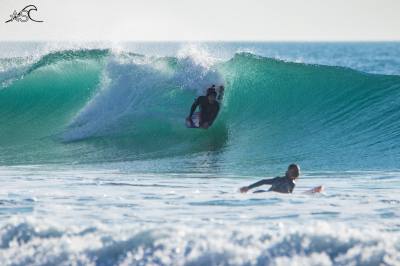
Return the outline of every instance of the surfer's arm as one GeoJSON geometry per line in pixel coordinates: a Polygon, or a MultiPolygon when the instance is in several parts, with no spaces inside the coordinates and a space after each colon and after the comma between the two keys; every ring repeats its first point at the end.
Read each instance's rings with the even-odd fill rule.
{"type": "Polygon", "coordinates": [[[262,185],[271,185],[273,183],[274,179],[265,179],[261,180],[248,186],[249,190],[250,189],[261,186],[262,185]]]}
{"type": "Polygon", "coordinates": [[[192,105],[191,108],[189,116],[189,118],[191,118],[196,109],[199,104],[199,98],[197,98],[192,105]]]}
{"type": "Polygon", "coordinates": [[[244,193],[251,189],[256,188],[254,187],[258,187],[262,185],[269,185],[273,184],[273,183],[275,179],[276,178],[271,178],[273,179],[264,179],[252,184],[248,186],[242,187],[240,190],[240,192],[244,193]]]}

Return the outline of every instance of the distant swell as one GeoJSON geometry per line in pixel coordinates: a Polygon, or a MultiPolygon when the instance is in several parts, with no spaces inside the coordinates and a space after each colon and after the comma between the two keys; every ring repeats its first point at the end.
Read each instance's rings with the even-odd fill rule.
{"type": "Polygon", "coordinates": [[[237,54],[227,62],[217,62],[195,57],[167,57],[159,58],[127,53],[115,54],[107,50],[79,50],[75,51],[63,51],[46,55],[29,66],[25,65],[19,69],[17,63],[0,73],[4,88],[0,90],[0,162],[4,164],[23,163],[71,162],[75,163],[136,160],[185,156],[189,160],[193,155],[211,152],[220,155],[221,168],[238,167],[256,168],[260,165],[274,162],[299,161],[314,167],[395,167],[400,151],[400,76],[366,74],[346,68],[285,62],[246,53],[237,54]],[[206,131],[185,129],[182,123],[195,96],[203,93],[207,85],[226,84],[226,93],[221,113],[212,129],[206,131]]]}

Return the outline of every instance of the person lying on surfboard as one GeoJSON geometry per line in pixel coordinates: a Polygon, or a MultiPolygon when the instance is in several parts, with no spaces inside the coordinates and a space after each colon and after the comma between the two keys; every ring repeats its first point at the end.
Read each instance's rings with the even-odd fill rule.
{"type": "MultiPolygon", "coordinates": [[[[284,177],[277,177],[270,179],[264,179],[248,186],[240,188],[240,192],[245,193],[251,189],[258,187],[262,185],[271,185],[270,189],[267,191],[271,191],[283,193],[292,193],[295,186],[295,180],[299,177],[300,173],[300,167],[296,164],[290,164],[286,172],[284,177]]],[[[305,192],[308,193],[318,193],[323,191],[323,186],[319,186],[305,192]]],[[[265,192],[265,190],[258,190],[253,193],[265,192]]]]}
{"type": "Polygon", "coordinates": [[[194,127],[192,119],[193,114],[199,105],[200,111],[200,116],[199,127],[205,129],[209,128],[213,123],[218,114],[220,108],[217,99],[216,101],[217,94],[214,87],[210,87],[207,91],[207,96],[200,96],[196,99],[192,105],[189,116],[185,119],[194,127]]]}

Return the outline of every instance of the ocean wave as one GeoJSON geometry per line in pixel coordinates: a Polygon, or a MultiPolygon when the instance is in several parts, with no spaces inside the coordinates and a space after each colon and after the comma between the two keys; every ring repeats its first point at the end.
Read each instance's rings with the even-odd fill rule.
{"type": "Polygon", "coordinates": [[[4,151],[0,161],[28,163],[63,161],[86,162],[123,161],[182,156],[204,152],[218,152],[226,162],[236,162],[250,169],[269,162],[298,161],[317,167],[329,165],[352,166],[367,168],[375,165],[393,167],[400,153],[400,129],[398,108],[400,96],[400,76],[367,74],[347,68],[285,62],[248,53],[239,53],[227,61],[211,60],[203,55],[186,53],[176,57],[155,57],[100,49],[96,50],[59,51],[44,56],[29,68],[23,77],[0,91],[0,110],[1,116],[0,143],[9,149],[4,151]],[[210,84],[225,84],[226,90],[221,112],[214,126],[208,131],[186,129],[182,123],[194,98],[202,94],[210,84]],[[33,154],[29,156],[18,147],[22,143],[29,146],[33,154]]]}

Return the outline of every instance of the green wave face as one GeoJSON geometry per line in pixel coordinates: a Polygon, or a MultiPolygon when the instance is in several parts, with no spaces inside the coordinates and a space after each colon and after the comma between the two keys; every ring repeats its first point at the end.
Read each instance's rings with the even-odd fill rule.
{"type": "Polygon", "coordinates": [[[240,54],[222,66],[226,79],[230,81],[226,102],[227,106],[224,119],[235,134],[231,134],[232,156],[242,161],[247,158],[246,164],[250,167],[256,167],[261,162],[269,161],[276,162],[301,161],[307,165],[328,168],[346,165],[357,167],[375,167],[380,164],[394,166],[399,146],[393,141],[399,138],[399,123],[395,121],[400,117],[396,107],[399,103],[400,81],[398,76],[371,75],[344,68],[290,63],[257,57],[249,54],[240,54]],[[241,156],[246,153],[248,157],[241,156]],[[240,154],[235,151],[240,149],[240,154]]]}
{"type": "Polygon", "coordinates": [[[14,82],[8,87],[0,90],[0,102],[1,106],[0,111],[0,122],[3,126],[0,132],[0,141],[1,145],[13,144],[23,142],[28,142],[39,137],[50,136],[62,128],[71,118],[74,114],[80,110],[90,98],[93,94],[99,81],[101,69],[101,62],[94,60],[81,61],[76,60],[74,61],[61,61],[32,70],[22,78],[14,82]]]}
{"type": "Polygon", "coordinates": [[[61,51],[45,56],[0,90],[0,164],[81,163],[158,161],[161,169],[201,169],[207,166],[198,162],[206,158],[207,164],[222,171],[259,172],[271,165],[278,165],[296,161],[308,167],[330,169],[337,168],[390,168],[395,166],[399,153],[400,127],[399,122],[400,77],[368,74],[344,68],[292,63],[259,57],[251,54],[238,54],[230,60],[213,65],[204,65],[190,58],[152,58],[131,54],[114,55],[105,50],[61,51]],[[221,113],[212,128],[208,130],[193,130],[184,128],[183,123],[194,97],[203,93],[203,89],[214,83],[225,83],[226,91],[221,113]]]}

